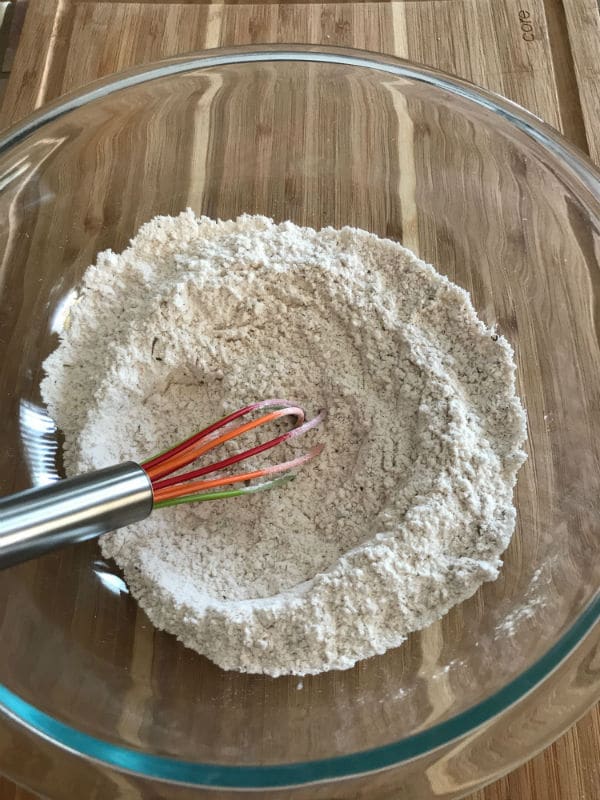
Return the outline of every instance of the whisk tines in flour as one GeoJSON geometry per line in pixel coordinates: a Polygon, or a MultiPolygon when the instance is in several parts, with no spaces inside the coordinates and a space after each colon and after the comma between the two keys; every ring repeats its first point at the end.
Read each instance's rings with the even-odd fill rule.
{"type": "Polygon", "coordinates": [[[154,509],[182,503],[227,498],[269,489],[293,478],[296,470],[320,454],[324,445],[318,444],[301,455],[280,463],[232,475],[222,472],[233,465],[258,455],[308,432],[319,425],[325,417],[325,410],[320,411],[313,419],[306,420],[305,413],[301,407],[281,399],[270,399],[251,404],[236,411],[195,434],[169,450],[140,464],[151,480],[154,498],[154,509]],[[216,448],[253,430],[285,417],[295,418],[294,427],[260,444],[215,462],[182,473],[181,470],[216,448]],[[256,412],[268,410],[266,414],[241,424],[237,424],[239,420],[256,412]],[[216,477],[208,480],[196,480],[212,473],[217,473],[216,477]],[[247,484],[237,488],[224,490],[220,487],[247,484]],[[262,478],[268,478],[261,483],[251,483],[262,478]]]}

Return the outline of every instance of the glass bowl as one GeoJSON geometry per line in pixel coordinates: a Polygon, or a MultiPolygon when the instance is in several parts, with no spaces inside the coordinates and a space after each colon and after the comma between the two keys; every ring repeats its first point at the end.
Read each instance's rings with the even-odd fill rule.
{"type": "Polygon", "coordinates": [[[41,363],[53,349],[83,271],[103,248],[123,249],[143,221],[189,208],[212,217],[230,218],[246,211],[315,227],[353,225],[399,240],[469,291],[480,316],[514,343],[518,364],[518,389],[529,414],[528,458],[516,488],[518,524],[500,578],[401,647],[342,672],[279,679],[223,671],[153,627],[136,605],[114,565],[103,560],[96,543],[79,544],[1,574],[0,770],[50,797],[97,796],[199,797],[218,791],[234,798],[250,789],[275,797],[458,797],[515,766],[561,732],[599,696],[600,470],[600,183],[591,164],[541,121],[509,102],[441,73],[387,57],[338,49],[267,46],[192,54],[113,77],[60,100],[7,132],[0,143],[0,493],[55,479],[60,437],[40,402],[41,363]]]}

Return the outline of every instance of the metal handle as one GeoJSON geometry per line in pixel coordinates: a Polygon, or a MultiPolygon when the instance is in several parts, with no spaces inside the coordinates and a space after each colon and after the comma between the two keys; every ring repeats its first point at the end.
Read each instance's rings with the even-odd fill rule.
{"type": "Polygon", "coordinates": [[[89,539],[143,519],[152,512],[153,494],[150,479],[144,470],[133,461],[118,465],[0,498],[0,569],[35,557],[64,545],[89,539]]]}

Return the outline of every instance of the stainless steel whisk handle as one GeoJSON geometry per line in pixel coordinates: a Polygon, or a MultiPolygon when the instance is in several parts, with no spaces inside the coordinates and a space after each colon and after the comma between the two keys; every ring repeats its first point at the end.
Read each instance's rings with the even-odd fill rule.
{"type": "Polygon", "coordinates": [[[0,569],[38,556],[64,545],[97,537],[112,530],[144,519],[151,513],[153,506],[153,493],[150,479],[144,470],[133,461],[120,464],[0,498],[0,569]]]}

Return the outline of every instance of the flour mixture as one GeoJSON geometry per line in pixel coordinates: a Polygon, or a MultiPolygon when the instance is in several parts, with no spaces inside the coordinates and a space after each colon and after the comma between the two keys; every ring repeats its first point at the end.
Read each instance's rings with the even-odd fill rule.
{"type": "MultiPolygon", "coordinates": [[[[102,551],[121,567],[131,591],[154,624],[227,669],[271,674],[304,674],[351,667],[355,662],[401,644],[408,633],[428,625],[475,592],[482,582],[496,578],[516,521],[511,492],[524,457],[525,415],[515,394],[513,353],[509,344],[477,318],[468,295],[400,245],[353,228],[313,230],[250,215],[221,223],[186,212],[175,217],[157,217],[143,227],[122,255],[104,251],[87,271],[56,351],[46,360],[42,395],[65,437],[65,465],[71,474],[131,459],[143,460],[240,406],[268,397],[286,397],[303,405],[311,416],[324,406],[330,415],[317,434],[326,451],[286,487],[241,498],[158,510],[146,521],[102,538],[102,551]]],[[[307,449],[303,436],[294,447],[307,449]]]]}

